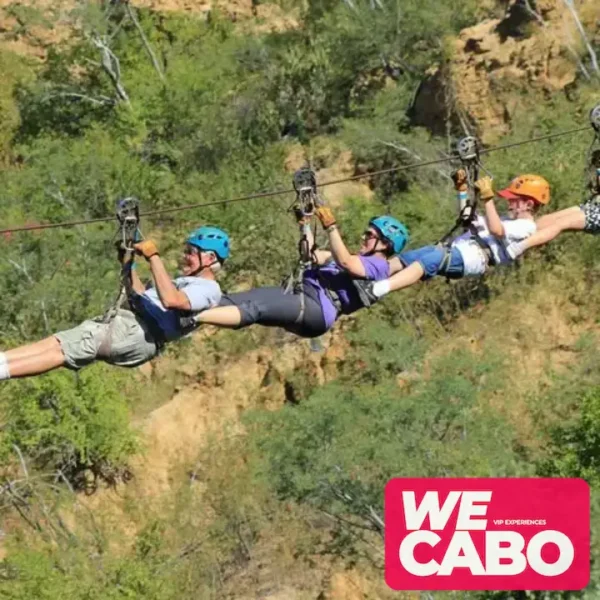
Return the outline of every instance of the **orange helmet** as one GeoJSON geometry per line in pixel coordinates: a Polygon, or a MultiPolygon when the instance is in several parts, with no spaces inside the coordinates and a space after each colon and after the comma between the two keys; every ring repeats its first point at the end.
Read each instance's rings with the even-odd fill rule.
{"type": "Polygon", "coordinates": [[[550,186],[547,180],[538,175],[532,174],[524,174],[516,177],[512,180],[508,187],[497,192],[497,195],[509,200],[515,200],[524,197],[531,199],[542,205],[547,205],[550,200],[550,186]]]}

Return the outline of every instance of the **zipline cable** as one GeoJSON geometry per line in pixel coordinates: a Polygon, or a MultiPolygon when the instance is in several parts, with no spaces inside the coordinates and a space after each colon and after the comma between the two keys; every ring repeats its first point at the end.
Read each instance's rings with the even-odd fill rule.
{"type": "MultiPolygon", "coordinates": [[[[256,193],[228,199],[148,211],[140,213],[140,217],[154,216],[213,206],[222,205],[295,193],[295,188],[256,193]]],[[[317,184],[318,188],[377,176],[396,172],[400,172],[444,163],[458,159],[454,154],[443,158],[393,167],[376,171],[368,172],[350,177],[333,180],[317,184]]],[[[92,219],[53,223],[35,224],[19,226],[0,230],[0,235],[19,232],[78,226],[112,221],[116,218],[112,215],[105,217],[92,219]]],[[[517,142],[509,143],[481,150],[479,154],[487,154],[497,151],[504,150],[574,134],[589,130],[589,125],[586,126],[544,135],[517,142]]]]}

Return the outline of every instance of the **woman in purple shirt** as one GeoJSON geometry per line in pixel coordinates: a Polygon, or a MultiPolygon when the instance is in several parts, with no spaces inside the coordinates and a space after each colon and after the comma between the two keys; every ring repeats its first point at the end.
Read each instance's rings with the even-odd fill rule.
{"type": "Polygon", "coordinates": [[[390,216],[382,216],[371,219],[362,237],[358,254],[351,254],[342,239],[331,210],[323,206],[315,211],[328,235],[331,251],[315,250],[317,267],[305,270],[301,287],[288,294],[280,287],[255,288],[247,292],[224,295],[218,307],[204,311],[195,317],[196,322],[237,329],[256,324],[273,327],[280,327],[302,337],[310,338],[320,336],[332,327],[341,314],[350,314],[363,307],[361,286],[367,282],[387,279],[390,274],[388,258],[402,251],[408,240],[408,232],[402,223],[390,216]]]}

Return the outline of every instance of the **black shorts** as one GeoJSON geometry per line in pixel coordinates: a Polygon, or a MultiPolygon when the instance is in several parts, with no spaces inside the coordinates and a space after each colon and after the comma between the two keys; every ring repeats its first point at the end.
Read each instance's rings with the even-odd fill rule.
{"type": "Polygon", "coordinates": [[[311,338],[320,336],[327,331],[322,309],[316,290],[305,285],[304,291],[291,292],[287,293],[280,287],[272,287],[256,288],[245,292],[223,295],[219,306],[235,306],[241,311],[241,328],[255,324],[271,327],[279,327],[302,337],[311,338]]]}
{"type": "Polygon", "coordinates": [[[600,203],[593,201],[591,201],[579,206],[584,213],[585,220],[584,231],[590,233],[595,234],[600,233],[600,203]]]}

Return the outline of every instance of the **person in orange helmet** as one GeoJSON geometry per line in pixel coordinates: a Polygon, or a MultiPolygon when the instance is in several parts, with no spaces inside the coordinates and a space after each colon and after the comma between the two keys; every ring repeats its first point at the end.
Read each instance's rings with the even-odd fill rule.
{"type": "MultiPolygon", "coordinates": [[[[508,201],[508,216],[500,218],[495,205],[491,178],[485,176],[475,183],[485,210],[484,215],[475,215],[470,231],[454,239],[447,245],[432,245],[401,253],[390,260],[390,267],[393,275],[388,279],[372,283],[366,289],[369,305],[391,292],[408,287],[420,281],[428,280],[437,275],[443,275],[450,279],[457,279],[467,276],[483,275],[490,266],[510,263],[514,259],[505,249],[511,245],[522,243],[538,232],[535,217],[538,210],[550,202],[550,184],[540,175],[525,174],[515,177],[506,188],[496,194],[508,201]]],[[[460,203],[467,198],[467,178],[465,170],[460,169],[452,175],[460,203]]]]}
{"type": "MultiPolygon", "coordinates": [[[[541,218],[537,223],[537,232],[527,239],[509,244],[506,249],[511,259],[515,260],[527,250],[547,243],[553,240],[561,233],[567,231],[583,231],[587,233],[596,234],[600,233],[600,195],[595,195],[588,202],[552,213],[541,218]]],[[[600,189],[600,169],[597,169],[597,188],[600,189]]]]}

